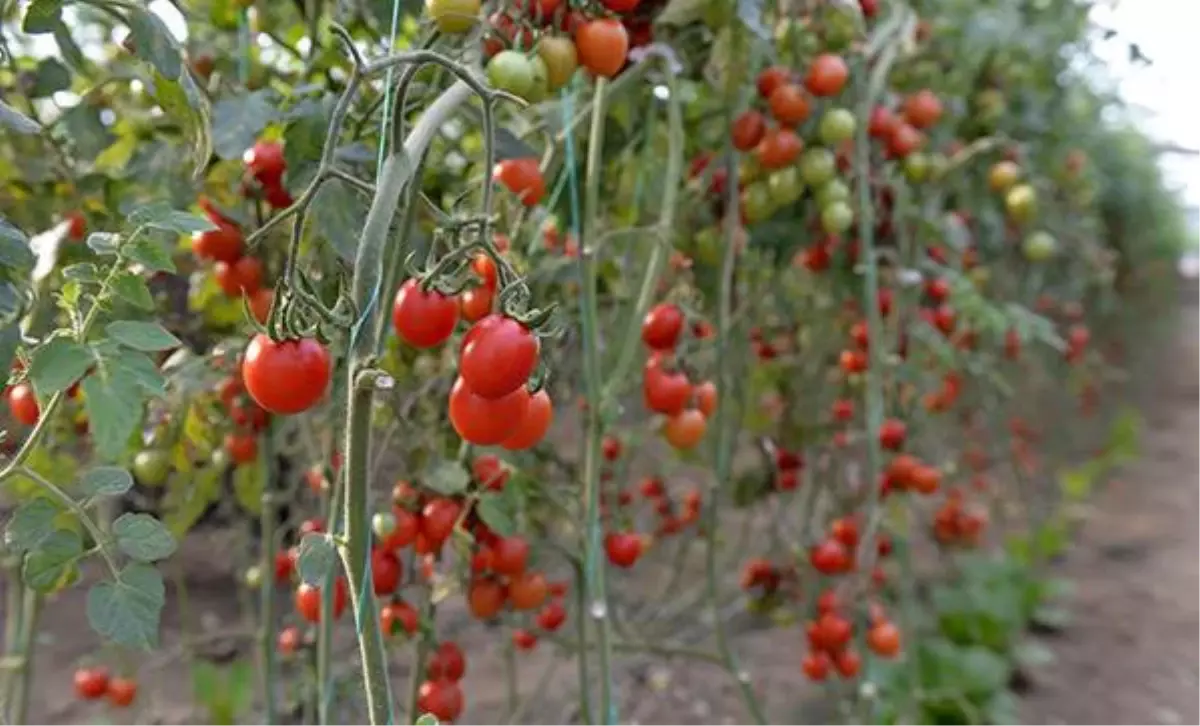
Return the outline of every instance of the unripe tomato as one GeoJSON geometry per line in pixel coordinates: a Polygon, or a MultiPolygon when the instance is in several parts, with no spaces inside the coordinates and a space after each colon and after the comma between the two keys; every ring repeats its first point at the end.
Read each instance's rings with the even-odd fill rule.
{"type": "Polygon", "coordinates": [[[133,459],[132,466],[133,473],[138,482],[146,486],[158,486],[164,483],[170,471],[170,457],[167,452],[156,449],[149,449],[138,452],[133,459]]]}
{"type": "Polygon", "coordinates": [[[268,411],[277,414],[296,414],[311,408],[323,396],[331,378],[332,364],[329,352],[319,341],[310,338],[275,341],[260,333],[255,336],[246,350],[241,369],[246,390],[256,403],[268,411]]]}
{"type": "Polygon", "coordinates": [[[837,169],[835,155],[827,149],[819,147],[814,147],[805,151],[801,157],[799,167],[801,177],[805,183],[813,187],[820,187],[834,178],[837,169]]]}
{"type": "Polygon", "coordinates": [[[434,22],[440,32],[448,34],[456,34],[468,32],[474,25],[478,17],[481,5],[480,0],[425,0],[426,11],[434,22]]]}
{"type": "Polygon", "coordinates": [[[849,205],[841,201],[832,201],[821,209],[820,217],[822,228],[827,234],[836,235],[843,233],[850,228],[854,220],[853,211],[849,205]]]}
{"type": "Polygon", "coordinates": [[[1022,249],[1025,258],[1031,262],[1038,263],[1047,261],[1054,256],[1056,249],[1056,240],[1052,235],[1043,230],[1038,230],[1028,236],[1023,242],[1022,249]]]}
{"type": "Polygon", "coordinates": [[[505,50],[498,53],[489,60],[487,66],[487,77],[489,82],[494,88],[506,91],[522,98],[526,97],[533,88],[534,81],[533,70],[529,61],[522,52],[511,50],[505,50]]]}
{"type": "Polygon", "coordinates": [[[629,48],[629,38],[626,30],[620,21],[609,18],[600,18],[585,23],[576,31],[575,40],[579,63],[594,75],[609,78],[615,76],[625,65],[629,48]]]}
{"type": "Polygon", "coordinates": [[[538,46],[538,55],[546,65],[546,80],[548,88],[552,92],[561,89],[569,82],[578,66],[578,56],[575,44],[568,38],[553,36],[543,36],[540,40],[538,46]]]}
{"type": "Polygon", "coordinates": [[[799,170],[793,166],[774,171],[767,179],[767,190],[772,207],[778,208],[797,201],[803,193],[804,189],[799,170]]]}
{"type": "Polygon", "coordinates": [[[1017,181],[1020,175],[1020,167],[1013,161],[1003,160],[993,165],[989,171],[988,180],[989,186],[994,192],[1003,193],[1009,190],[1017,181]]]}
{"type": "Polygon", "coordinates": [[[458,302],[452,297],[446,296],[434,289],[423,291],[418,280],[410,278],[400,286],[394,301],[392,315],[393,326],[400,338],[417,348],[430,348],[441,344],[453,334],[458,318],[458,302]]]}
{"type": "Polygon", "coordinates": [[[930,176],[931,165],[929,157],[925,154],[920,152],[916,152],[910,154],[903,159],[903,171],[907,180],[913,184],[918,184],[926,180],[930,176]]]}
{"type": "Polygon", "coordinates": [[[818,126],[818,135],[822,143],[828,146],[836,146],[853,138],[856,128],[856,121],[852,112],[843,108],[831,108],[824,113],[818,126]]]}
{"type": "Polygon", "coordinates": [[[1033,218],[1036,212],[1037,195],[1033,187],[1025,183],[1011,188],[1005,196],[1005,208],[1010,218],[1017,222],[1026,222],[1033,218]]]}
{"type": "Polygon", "coordinates": [[[765,220],[771,216],[775,209],[768,186],[758,181],[749,185],[741,192],[741,210],[743,218],[746,224],[755,224],[765,220]]]}

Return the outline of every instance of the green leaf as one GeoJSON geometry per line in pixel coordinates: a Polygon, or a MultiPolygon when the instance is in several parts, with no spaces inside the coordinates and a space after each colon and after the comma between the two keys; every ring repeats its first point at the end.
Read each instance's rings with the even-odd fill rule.
{"type": "Polygon", "coordinates": [[[19,322],[14,320],[0,329],[0,371],[11,370],[11,365],[21,341],[21,332],[19,322]]]}
{"type": "Polygon", "coordinates": [[[2,101],[0,101],[0,124],[15,132],[26,135],[39,133],[43,130],[39,123],[21,113],[2,101]]]}
{"type": "Polygon", "coordinates": [[[251,147],[265,128],[277,118],[277,108],[268,101],[266,92],[258,91],[238,97],[221,99],[213,108],[213,146],[218,156],[225,160],[240,159],[245,150],[251,147]]]}
{"type": "Polygon", "coordinates": [[[54,37],[62,55],[69,65],[78,70],[82,70],[86,68],[87,63],[82,51],[71,35],[66,25],[61,20],[54,25],[54,37]]]}
{"type": "Polygon", "coordinates": [[[162,76],[172,80],[179,78],[182,68],[181,54],[178,45],[163,21],[155,14],[149,11],[135,8],[129,13],[128,22],[133,37],[135,54],[151,63],[162,76]]]}
{"type": "Polygon", "coordinates": [[[82,553],[82,542],[80,536],[72,530],[57,529],[40,543],[38,547],[27,554],[22,571],[22,578],[26,585],[40,592],[48,592],[54,590],[82,553]]]}
{"type": "Polygon", "coordinates": [[[336,564],[337,554],[332,542],[326,534],[320,533],[309,533],[304,536],[300,542],[297,563],[297,569],[303,581],[311,585],[320,585],[326,582],[336,564]]]}
{"type": "Polygon", "coordinates": [[[484,492],[477,503],[476,510],[479,516],[490,529],[500,536],[509,536],[515,532],[515,514],[512,500],[502,492],[484,492]]]}
{"type": "Polygon", "coordinates": [[[36,548],[56,530],[54,520],[60,509],[43,496],[28,501],[16,510],[5,528],[4,541],[5,548],[15,553],[19,553],[36,548]]]}
{"type": "Polygon", "coordinates": [[[1069,610],[1064,607],[1053,605],[1041,605],[1033,612],[1032,623],[1046,631],[1056,632],[1060,631],[1069,625],[1072,618],[1069,610]]]}
{"type": "Polygon", "coordinates": [[[29,245],[29,239],[23,232],[0,217],[0,266],[14,268],[19,274],[24,275],[34,267],[35,257],[29,245]]]}
{"type": "Polygon", "coordinates": [[[120,297],[130,303],[144,310],[154,310],[154,300],[147,284],[141,276],[130,272],[122,272],[115,276],[112,282],[112,290],[120,297]]]}
{"type": "Polygon", "coordinates": [[[120,246],[121,238],[119,234],[107,232],[94,232],[88,235],[86,245],[95,252],[102,255],[116,255],[120,246]]]}
{"type": "Polygon", "coordinates": [[[348,261],[353,259],[357,245],[359,234],[365,221],[368,205],[364,195],[338,180],[331,180],[323,185],[312,203],[311,210],[314,225],[319,235],[329,240],[337,254],[344,260],[348,261]]]}
{"type": "Polygon", "coordinates": [[[63,274],[66,279],[88,283],[95,283],[100,282],[99,274],[95,265],[91,263],[78,263],[67,266],[63,270],[63,274]]]}
{"type": "Polygon", "coordinates": [[[135,483],[132,476],[125,468],[114,466],[101,466],[91,470],[84,475],[80,483],[80,492],[87,496],[115,496],[123,494],[131,489],[135,483]]]}
{"type": "Polygon", "coordinates": [[[772,42],[772,37],[763,22],[763,0],[736,0],[737,15],[744,25],[761,40],[765,42],[772,42]]]}
{"type": "Polygon", "coordinates": [[[167,115],[181,124],[187,131],[187,136],[192,140],[191,149],[194,162],[193,176],[199,176],[203,173],[212,154],[211,115],[211,108],[207,97],[197,84],[190,71],[185,69],[177,82],[156,74],[153,82],[152,94],[167,115]]]}
{"type": "Polygon", "coordinates": [[[170,533],[160,521],[150,515],[142,513],[126,513],[112,523],[112,532],[121,551],[134,559],[144,562],[151,562],[169,557],[176,550],[176,542],[170,533]]]}
{"type": "Polygon", "coordinates": [[[61,337],[57,337],[49,340],[34,351],[29,374],[39,395],[45,399],[70,386],[83,377],[95,362],[94,356],[87,347],[61,337]]]}
{"type": "Polygon", "coordinates": [[[87,161],[92,161],[116,139],[101,119],[99,108],[87,103],[79,103],[61,116],[59,122],[55,125],[56,131],[74,150],[77,156],[87,161]]]}
{"type": "Polygon", "coordinates": [[[439,720],[433,715],[428,713],[424,713],[414,722],[416,726],[439,726],[439,720]]]}
{"type": "Polygon", "coordinates": [[[662,25],[685,26],[701,19],[709,0],[670,0],[655,19],[656,23],[662,25]]]}
{"type": "Polygon", "coordinates": [[[262,496],[265,484],[262,467],[255,465],[236,466],[233,475],[233,486],[235,497],[240,506],[248,513],[254,515],[261,513],[262,505],[262,496]]]}
{"type": "Polygon", "coordinates": [[[1021,668],[1031,669],[1051,664],[1055,661],[1054,652],[1042,642],[1031,639],[1025,639],[1018,643],[1013,650],[1013,659],[1021,668]]]}
{"type": "Polygon", "coordinates": [[[64,0],[31,0],[26,9],[21,29],[26,33],[37,34],[52,32],[60,22],[61,8],[64,0]]]}
{"type": "Polygon", "coordinates": [[[439,493],[447,496],[457,494],[466,490],[470,482],[470,476],[462,465],[452,461],[442,461],[429,470],[421,480],[423,485],[439,493]]]}
{"type": "Polygon", "coordinates": [[[216,225],[205,217],[172,208],[172,206],[164,202],[156,202],[135,208],[128,216],[128,223],[136,227],[143,226],[183,234],[188,234],[216,229],[216,225]]]}
{"type": "Polygon", "coordinates": [[[179,347],[182,343],[173,335],[156,322],[145,322],[124,320],[112,322],[106,326],[106,332],[114,339],[122,344],[140,351],[153,352],[179,347]]]}
{"type": "Polygon", "coordinates": [[[69,89],[71,85],[71,71],[56,59],[48,58],[40,61],[35,71],[33,87],[30,94],[34,98],[47,97],[57,92],[69,89]]]}
{"type": "Polygon", "coordinates": [[[128,259],[141,265],[147,269],[153,271],[174,273],[177,269],[170,254],[162,244],[147,236],[141,235],[125,247],[124,252],[128,259]]]}
{"type": "Polygon", "coordinates": [[[165,600],[165,589],[161,575],[154,567],[144,564],[133,564],[126,568],[114,582],[102,582],[92,587],[87,596],[86,611],[89,622],[100,635],[119,644],[134,648],[152,649],[157,644],[160,617],[165,600]]]}
{"type": "Polygon", "coordinates": [[[90,424],[91,436],[99,456],[109,460],[117,458],[125,449],[131,435],[141,421],[143,412],[144,392],[138,377],[116,360],[108,360],[98,367],[96,372],[85,379],[82,385],[85,396],[85,405],[90,424]]]}

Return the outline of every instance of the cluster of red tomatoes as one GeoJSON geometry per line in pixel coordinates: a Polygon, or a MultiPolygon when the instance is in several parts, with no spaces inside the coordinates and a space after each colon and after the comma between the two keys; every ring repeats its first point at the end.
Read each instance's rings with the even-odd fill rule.
{"type": "Polygon", "coordinates": [[[986,512],[982,509],[965,504],[963,493],[956,489],[949,492],[945,500],[934,515],[933,534],[936,540],[943,545],[956,545],[966,547],[977,547],[988,520],[986,512]]]}
{"type": "Polygon", "coordinates": [[[201,199],[199,203],[216,228],[196,233],[192,236],[191,249],[198,260],[214,261],[213,275],[221,289],[228,297],[247,297],[251,311],[259,322],[265,322],[269,313],[273,297],[271,289],[263,286],[264,269],[261,260],[253,256],[243,255],[243,235],[238,225],[226,217],[207,200],[201,199]]]}
{"type": "Polygon", "coordinates": [[[137,696],[137,683],[134,679],[117,676],[110,676],[108,670],[102,667],[78,668],[73,677],[74,690],[78,698],[85,700],[96,700],[106,697],[114,707],[129,707],[137,696]]]}
{"type": "MultiPolygon", "coordinates": [[[[699,490],[694,488],[687,490],[677,499],[672,497],[663,480],[655,475],[641,478],[636,490],[624,489],[618,492],[616,498],[618,508],[625,508],[635,504],[635,494],[640,495],[642,502],[649,504],[659,519],[655,534],[659,536],[669,536],[679,534],[687,527],[699,521],[702,502],[702,496],[699,490]]],[[[615,532],[610,536],[613,546],[607,548],[610,559],[615,565],[626,567],[631,566],[650,544],[646,537],[630,532],[615,532]]],[[[607,504],[602,502],[602,515],[608,517],[607,504]]],[[[604,454],[608,457],[610,449],[606,448],[604,454]]]]}
{"type": "Polygon", "coordinates": [[[426,666],[426,680],[419,685],[417,707],[421,712],[431,714],[441,721],[450,722],[457,718],[461,713],[464,703],[462,690],[459,684],[466,671],[466,659],[460,647],[452,641],[442,641],[432,654],[426,666]]]}
{"type": "Polygon", "coordinates": [[[708,418],[715,411],[717,403],[717,390],[715,384],[708,380],[694,385],[686,373],[673,365],[673,355],[682,335],[685,321],[683,312],[675,304],[661,303],[647,311],[642,323],[641,339],[651,354],[643,369],[643,400],[647,409],[667,417],[662,432],[669,444],[679,450],[689,450],[697,445],[706,432],[708,418]]]}
{"type": "MultiPolygon", "coordinates": [[[[831,590],[825,590],[817,599],[818,618],[805,624],[809,650],[801,664],[802,670],[811,681],[824,681],[833,669],[842,677],[847,679],[855,677],[861,669],[861,658],[850,645],[854,632],[853,623],[839,612],[839,605],[836,594],[831,590]]],[[[872,652],[881,657],[890,658],[898,654],[901,647],[900,630],[888,619],[879,604],[872,603],[866,641],[872,652]]]]}

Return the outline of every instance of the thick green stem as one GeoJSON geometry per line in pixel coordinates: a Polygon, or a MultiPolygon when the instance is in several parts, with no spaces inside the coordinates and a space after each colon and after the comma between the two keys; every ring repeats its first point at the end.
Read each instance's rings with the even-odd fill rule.
{"type": "Polygon", "coordinates": [[[31,588],[24,588],[22,603],[22,628],[18,642],[20,666],[13,676],[17,681],[12,693],[12,700],[9,715],[12,724],[23,724],[27,722],[29,697],[32,684],[34,645],[41,603],[41,595],[31,588]]]}
{"type": "Polygon", "coordinates": [[[259,649],[262,680],[263,718],[266,724],[274,724],[277,720],[275,688],[275,595],[276,522],[277,512],[274,488],[275,482],[273,462],[274,452],[272,448],[274,423],[261,438],[258,465],[262,468],[263,482],[263,493],[261,501],[260,526],[261,556],[260,562],[261,582],[259,610],[259,649]]]}
{"type": "MultiPolygon", "coordinates": [[[[600,711],[598,722],[608,724],[617,720],[612,693],[610,626],[606,585],[605,559],[602,555],[603,539],[600,518],[600,469],[603,422],[602,375],[599,348],[597,283],[599,250],[593,247],[601,181],[605,123],[604,96],[607,80],[599,77],[595,83],[592,121],[588,144],[580,247],[581,287],[581,322],[583,345],[583,371],[587,404],[584,446],[584,472],[583,493],[586,515],[584,558],[587,599],[586,616],[594,620],[600,673],[600,711]]],[[[582,682],[581,690],[588,688],[590,683],[582,682]]]]}

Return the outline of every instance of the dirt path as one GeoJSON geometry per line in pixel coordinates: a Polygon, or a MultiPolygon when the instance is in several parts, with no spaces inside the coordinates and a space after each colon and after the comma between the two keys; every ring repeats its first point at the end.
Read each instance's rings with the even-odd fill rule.
{"type": "Polygon", "coordinates": [[[1176,724],[1200,723],[1198,672],[1198,594],[1200,561],[1197,557],[1198,463],[1198,315],[1194,296],[1180,314],[1170,351],[1161,356],[1156,377],[1140,405],[1145,419],[1141,459],[1117,475],[1112,485],[1097,495],[1060,573],[1074,583],[1073,618],[1064,633],[1048,643],[1057,655],[1056,663],[1041,670],[1034,689],[1024,703],[1023,722],[1086,724],[1111,723],[1176,724]]]}

